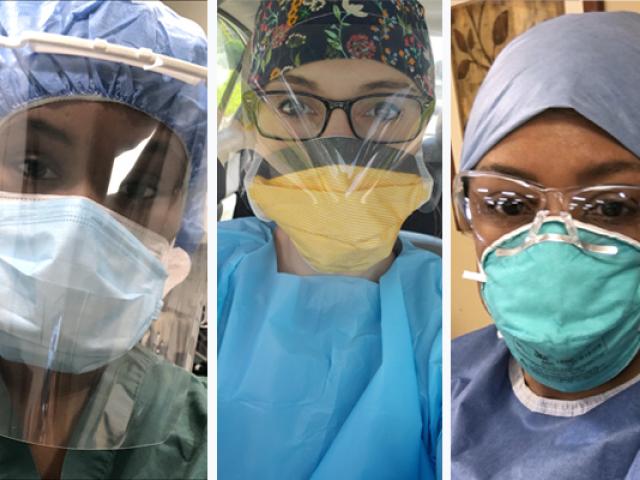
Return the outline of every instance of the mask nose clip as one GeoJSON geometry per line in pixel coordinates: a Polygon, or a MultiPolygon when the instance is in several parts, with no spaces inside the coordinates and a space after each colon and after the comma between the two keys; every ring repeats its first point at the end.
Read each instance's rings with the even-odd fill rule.
{"type": "Polygon", "coordinates": [[[536,215],[522,244],[513,248],[496,248],[495,252],[497,256],[511,256],[521,252],[536,244],[549,241],[554,242],[569,243],[585,251],[608,255],[616,255],[619,249],[614,245],[601,245],[585,242],[580,239],[577,228],[570,213],[563,211],[559,213],[559,219],[564,225],[567,234],[548,232],[544,233],[540,233],[540,229],[545,222],[554,220],[558,220],[558,217],[551,217],[548,210],[541,210],[536,215]]]}

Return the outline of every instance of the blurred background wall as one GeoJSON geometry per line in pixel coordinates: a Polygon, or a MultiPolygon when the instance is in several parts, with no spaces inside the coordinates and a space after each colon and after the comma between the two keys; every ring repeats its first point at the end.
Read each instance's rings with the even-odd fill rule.
{"type": "Polygon", "coordinates": [[[206,33],[207,31],[207,0],[171,0],[162,2],[167,5],[180,15],[193,20],[201,26],[206,33]]]}

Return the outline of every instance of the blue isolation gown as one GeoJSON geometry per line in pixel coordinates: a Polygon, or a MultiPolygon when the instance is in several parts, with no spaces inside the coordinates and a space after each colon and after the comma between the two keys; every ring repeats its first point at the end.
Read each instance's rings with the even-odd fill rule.
{"type": "Polygon", "coordinates": [[[491,326],[454,340],[452,347],[452,479],[459,480],[502,479],[605,480],[640,480],[640,381],[633,379],[611,392],[575,401],[553,400],[536,396],[523,382],[520,368],[513,361],[503,341],[497,338],[495,326],[491,326]]]}
{"type": "Polygon", "coordinates": [[[218,223],[218,475],[221,480],[242,479],[430,479],[439,477],[441,428],[441,258],[403,242],[402,251],[378,284],[364,279],[341,276],[300,276],[278,273],[271,225],[251,218],[218,223]]]}

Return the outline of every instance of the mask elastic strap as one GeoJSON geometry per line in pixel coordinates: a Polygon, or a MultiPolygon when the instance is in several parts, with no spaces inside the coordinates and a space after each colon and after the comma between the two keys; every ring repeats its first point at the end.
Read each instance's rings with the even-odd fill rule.
{"type": "Polygon", "coordinates": [[[560,217],[566,229],[568,234],[564,235],[559,233],[544,233],[540,234],[539,231],[543,224],[548,218],[549,210],[542,210],[537,213],[534,221],[523,243],[517,247],[511,248],[496,248],[495,252],[497,256],[513,256],[536,244],[549,241],[554,242],[569,243],[583,250],[595,253],[610,255],[616,255],[619,249],[614,245],[600,245],[584,242],[579,238],[577,229],[573,222],[571,215],[567,212],[560,212],[560,217]]]}
{"type": "Polygon", "coordinates": [[[476,272],[465,270],[463,271],[462,278],[466,280],[469,280],[481,283],[487,283],[487,277],[481,264],[478,262],[478,271],[476,272]]]}
{"type": "Polygon", "coordinates": [[[171,290],[185,281],[191,270],[192,266],[191,258],[188,253],[181,248],[175,246],[169,250],[163,262],[168,275],[164,286],[163,297],[164,299],[171,290]]]}
{"type": "Polygon", "coordinates": [[[462,279],[474,281],[481,283],[486,283],[487,279],[485,274],[481,272],[476,272],[465,270],[462,275],[462,279]]]}

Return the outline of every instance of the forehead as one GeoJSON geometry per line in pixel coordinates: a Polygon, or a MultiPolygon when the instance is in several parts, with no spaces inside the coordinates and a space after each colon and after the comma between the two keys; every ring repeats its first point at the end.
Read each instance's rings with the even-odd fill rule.
{"type": "Polygon", "coordinates": [[[489,151],[478,165],[477,170],[495,171],[521,177],[552,187],[562,187],[589,183],[619,181],[624,183],[625,175],[632,172],[634,181],[640,182],[640,159],[605,131],[572,110],[550,110],[539,115],[508,135],[489,151]]]}
{"type": "Polygon", "coordinates": [[[271,82],[267,85],[266,90],[273,90],[289,86],[292,90],[314,93],[318,95],[336,99],[353,97],[368,94],[368,93],[405,91],[412,94],[419,95],[419,91],[413,81],[406,75],[392,67],[377,61],[366,59],[332,59],[313,62],[287,71],[284,80],[280,79],[271,82]]]}
{"type": "Polygon", "coordinates": [[[33,107],[17,113],[4,122],[2,129],[18,130],[31,124],[48,124],[60,131],[64,132],[72,139],[94,134],[98,129],[101,137],[118,137],[124,144],[133,138],[139,138],[150,135],[160,124],[148,116],[129,107],[111,102],[77,100],[69,100],[49,103],[33,107]]]}
{"type": "Polygon", "coordinates": [[[180,139],[165,125],[147,115],[128,106],[113,102],[94,100],[63,100],[40,105],[18,112],[0,123],[0,135],[4,142],[30,138],[35,138],[41,141],[52,142],[69,148],[96,151],[112,152],[130,149],[153,136],[155,142],[162,142],[174,156],[186,162],[186,154],[180,139]]]}

